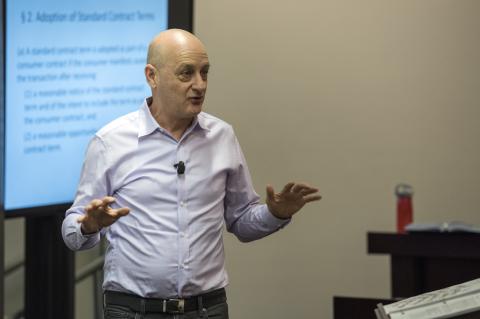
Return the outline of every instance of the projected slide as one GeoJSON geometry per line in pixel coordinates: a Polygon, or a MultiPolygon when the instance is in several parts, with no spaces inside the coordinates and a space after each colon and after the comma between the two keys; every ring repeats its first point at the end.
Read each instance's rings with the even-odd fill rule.
{"type": "Polygon", "coordinates": [[[6,0],[6,69],[5,206],[7,210],[65,203],[73,200],[87,143],[97,130],[112,119],[137,109],[149,92],[143,73],[148,43],[155,34],[167,28],[167,0],[88,0],[76,1],[54,0],[6,0]]]}

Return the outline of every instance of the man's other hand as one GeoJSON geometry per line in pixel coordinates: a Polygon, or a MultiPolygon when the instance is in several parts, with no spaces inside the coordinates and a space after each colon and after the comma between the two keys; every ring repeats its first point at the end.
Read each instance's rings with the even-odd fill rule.
{"type": "Polygon", "coordinates": [[[268,185],[266,189],[267,196],[266,203],[270,212],[276,217],[282,219],[286,219],[290,218],[302,208],[306,203],[320,200],[321,196],[317,194],[319,190],[304,183],[298,183],[290,182],[284,186],[283,190],[279,193],[276,193],[271,185],[268,185]]]}
{"type": "Polygon", "coordinates": [[[85,208],[85,214],[77,219],[77,222],[81,223],[81,229],[83,234],[90,234],[95,233],[99,231],[104,227],[110,226],[112,224],[121,217],[125,216],[130,212],[129,208],[124,207],[116,209],[111,208],[109,205],[115,202],[115,198],[110,196],[106,196],[105,198],[92,200],[85,208]]]}

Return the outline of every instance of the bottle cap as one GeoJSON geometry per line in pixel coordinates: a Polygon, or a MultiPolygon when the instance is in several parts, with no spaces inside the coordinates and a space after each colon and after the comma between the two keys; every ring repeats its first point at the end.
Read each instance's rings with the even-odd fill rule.
{"type": "Polygon", "coordinates": [[[411,185],[400,183],[402,184],[397,184],[395,188],[395,192],[396,196],[401,197],[410,197],[414,194],[413,189],[411,185]]]}

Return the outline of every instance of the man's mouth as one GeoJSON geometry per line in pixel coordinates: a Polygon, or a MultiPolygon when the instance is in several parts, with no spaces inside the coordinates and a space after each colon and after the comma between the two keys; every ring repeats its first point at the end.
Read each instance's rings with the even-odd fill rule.
{"type": "Polygon", "coordinates": [[[203,102],[204,97],[202,96],[197,96],[193,97],[189,97],[188,99],[194,104],[199,104],[203,102]]]}

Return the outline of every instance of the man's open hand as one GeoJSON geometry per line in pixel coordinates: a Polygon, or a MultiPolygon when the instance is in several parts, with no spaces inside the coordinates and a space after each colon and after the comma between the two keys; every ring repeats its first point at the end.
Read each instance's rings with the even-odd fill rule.
{"type": "Polygon", "coordinates": [[[94,233],[100,231],[104,227],[110,226],[112,224],[121,217],[125,216],[130,212],[129,208],[124,207],[116,209],[111,208],[109,205],[115,202],[115,198],[110,196],[106,196],[105,198],[92,200],[85,208],[85,214],[77,219],[77,222],[81,223],[82,232],[85,234],[89,234],[94,233]]]}
{"type": "Polygon", "coordinates": [[[275,193],[272,186],[268,185],[266,189],[267,195],[266,201],[268,208],[272,214],[278,218],[285,219],[291,218],[296,213],[308,202],[317,201],[321,199],[321,196],[317,194],[319,190],[304,183],[298,183],[290,182],[284,186],[283,190],[279,193],[275,193]]]}

